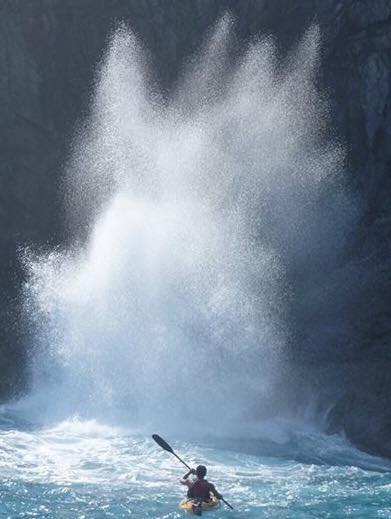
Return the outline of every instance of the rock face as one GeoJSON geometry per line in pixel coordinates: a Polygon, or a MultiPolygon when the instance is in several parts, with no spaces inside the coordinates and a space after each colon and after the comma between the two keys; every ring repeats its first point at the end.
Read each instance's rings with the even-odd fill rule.
{"type": "Polygon", "coordinates": [[[65,226],[59,189],[61,184],[62,166],[67,154],[74,128],[86,112],[96,66],[101,56],[111,29],[122,20],[129,24],[141,38],[155,64],[162,89],[169,89],[175,80],[183,60],[197,49],[206,32],[221,13],[230,8],[237,18],[239,42],[259,33],[273,33],[283,54],[313,21],[319,24],[323,37],[321,83],[332,101],[332,113],[336,128],[348,147],[348,168],[352,183],[363,200],[363,213],[360,231],[350,254],[370,270],[370,277],[361,285],[351,311],[352,331],[351,344],[333,358],[319,359],[316,351],[299,360],[301,367],[307,362],[299,392],[311,390],[316,394],[320,411],[335,406],[328,414],[328,430],[345,429],[352,439],[366,448],[390,455],[391,413],[385,408],[391,388],[390,354],[391,323],[389,305],[391,294],[389,283],[390,265],[391,177],[389,171],[391,160],[391,0],[240,0],[101,0],[3,0],[0,6],[0,145],[2,150],[0,165],[0,281],[2,294],[0,312],[0,394],[5,397],[23,382],[24,349],[27,339],[18,320],[18,291],[24,275],[18,257],[18,247],[31,244],[36,248],[65,243],[71,238],[65,226]]]}

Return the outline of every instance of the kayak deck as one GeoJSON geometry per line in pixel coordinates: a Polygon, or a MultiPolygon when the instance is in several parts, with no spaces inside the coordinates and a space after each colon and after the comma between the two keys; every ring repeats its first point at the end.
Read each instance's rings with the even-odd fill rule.
{"type": "MultiPolygon", "coordinates": [[[[196,515],[194,511],[194,505],[197,505],[197,501],[193,499],[184,498],[179,504],[179,508],[189,513],[196,515]]],[[[212,498],[207,501],[202,501],[200,508],[202,512],[212,510],[218,506],[220,502],[220,500],[213,496],[212,498]]]]}

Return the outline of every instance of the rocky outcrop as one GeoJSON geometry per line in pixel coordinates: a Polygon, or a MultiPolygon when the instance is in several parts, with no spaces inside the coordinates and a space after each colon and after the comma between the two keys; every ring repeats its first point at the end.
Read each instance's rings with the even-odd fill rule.
{"type": "Polygon", "coordinates": [[[390,432],[391,414],[386,408],[386,399],[391,388],[390,352],[391,333],[389,276],[391,269],[390,257],[391,185],[391,94],[391,0],[313,0],[207,0],[3,0],[0,6],[0,143],[1,149],[0,174],[0,279],[2,296],[0,310],[0,394],[6,395],[22,381],[25,335],[18,317],[18,290],[24,277],[18,258],[18,248],[27,244],[40,247],[65,243],[72,238],[64,224],[62,203],[59,195],[64,163],[75,127],[87,111],[96,66],[102,54],[110,31],[121,19],[134,28],[148,50],[158,72],[158,80],[163,90],[168,90],[175,81],[183,60],[197,49],[207,30],[222,12],[229,8],[237,18],[238,43],[242,43],[254,35],[267,32],[275,35],[281,55],[293,45],[312,21],[320,25],[323,41],[322,47],[321,88],[328,90],[335,127],[348,147],[348,168],[351,180],[361,199],[363,208],[361,227],[350,253],[372,273],[362,284],[351,312],[352,328],[351,343],[337,359],[321,359],[324,368],[314,367],[319,361],[316,349],[309,358],[307,371],[303,376],[307,388],[312,387],[322,402],[321,409],[333,408],[328,420],[330,430],[342,427],[359,444],[391,455],[391,448],[382,448],[390,432]],[[337,363],[335,369],[327,369],[329,361],[337,363]],[[320,368],[323,377],[314,376],[320,368]]]}

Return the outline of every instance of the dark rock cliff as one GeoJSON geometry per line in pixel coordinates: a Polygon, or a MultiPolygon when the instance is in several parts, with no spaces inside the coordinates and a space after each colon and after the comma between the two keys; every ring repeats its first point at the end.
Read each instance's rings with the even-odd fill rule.
{"type": "Polygon", "coordinates": [[[3,0],[0,4],[0,151],[0,279],[1,287],[0,326],[0,394],[5,396],[22,385],[25,336],[18,315],[18,292],[23,275],[18,256],[18,247],[31,243],[34,247],[61,244],[71,239],[65,226],[59,190],[64,163],[74,129],[87,110],[96,65],[102,55],[108,35],[117,22],[125,20],[141,38],[155,64],[162,89],[169,89],[184,59],[197,49],[206,31],[228,7],[237,17],[239,42],[261,32],[274,33],[282,53],[292,45],[312,22],[318,23],[323,36],[321,82],[330,95],[334,125],[348,146],[348,168],[352,184],[364,199],[361,227],[352,253],[373,272],[362,288],[351,312],[354,348],[348,347],[345,354],[318,361],[314,352],[297,391],[313,391],[317,396],[321,410],[336,404],[329,413],[328,430],[344,428],[359,445],[391,455],[391,413],[385,409],[391,388],[390,319],[390,262],[391,176],[389,172],[391,157],[391,65],[391,0],[126,0],[3,0]]]}

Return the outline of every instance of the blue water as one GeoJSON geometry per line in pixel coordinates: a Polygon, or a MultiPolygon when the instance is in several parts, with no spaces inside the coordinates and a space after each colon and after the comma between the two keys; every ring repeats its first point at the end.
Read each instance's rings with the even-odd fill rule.
{"type": "MultiPolygon", "coordinates": [[[[144,517],[165,519],[185,517],[185,513],[178,509],[178,504],[185,492],[178,482],[184,470],[177,460],[159,448],[149,436],[91,421],[82,421],[75,417],[61,423],[44,426],[28,423],[4,410],[1,415],[0,450],[0,516],[11,518],[23,517],[68,518],[144,517]]],[[[190,464],[204,463],[208,466],[210,479],[236,509],[232,512],[223,506],[205,515],[217,518],[343,518],[347,517],[364,518],[391,517],[391,463],[356,450],[340,437],[323,435],[314,431],[282,422],[259,424],[259,436],[240,440],[212,438],[189,442],[167,437],[181,456],[190,464]]]]}

